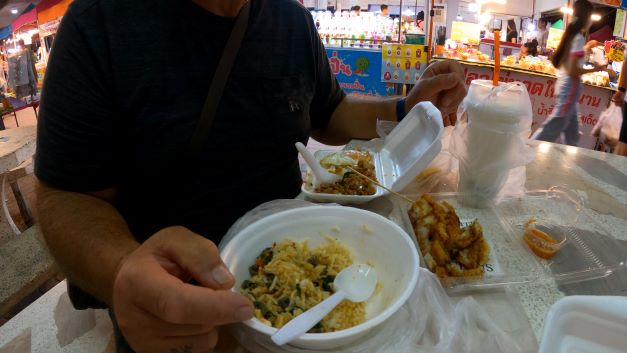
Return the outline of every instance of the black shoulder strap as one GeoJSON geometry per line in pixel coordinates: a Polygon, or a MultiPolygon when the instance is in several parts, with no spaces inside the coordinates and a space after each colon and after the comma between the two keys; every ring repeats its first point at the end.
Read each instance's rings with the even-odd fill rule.
{"type": "Polygon", "coordinates": [[[203,147],[211,129],[223,92],[225,86],[236,58],[247,28],[250,11],[250,4],[251,0],[248,0],[242,8],[226,45],[210,86],[209,92],[205,102],[190,145],[190,151],[193,157],[199,156],[202,152],[203,147]]]}

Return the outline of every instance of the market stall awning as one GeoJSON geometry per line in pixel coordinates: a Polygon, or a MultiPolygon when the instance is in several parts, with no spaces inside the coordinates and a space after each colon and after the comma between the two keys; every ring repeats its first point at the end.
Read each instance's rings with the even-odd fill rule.
{"type": "Polygon", "coordinates": [[[12,29],[10,25],[0,29],[0,40],[2,40],[11,36],[12,32],[12,29]]]}
{"type": "Polygon", "coordinates": [[[592,3],[595,3],[609,6],[616,7],[620,7],[621,5],[621,0],[591,0],[592,3]]]}
{"type": "Polygon", "coordinates": [[[11,26],[12,26],[14,32],[19,30],[22,27],[29,24],[38,22],[37,21],[37,12],[36,8],[33,8],[33,9],[23,14],[17,18],[13,21],[11,26]]]}
{"type": "Polygon", "coordinates": [[[42,0],[37,7],[37,19],[40,25],[48,22],[53,21],[63,16],[67,10],[68,6],[74,1],[72,0],[42,0]]]}
{"type": "Polygon", "coordinates": [[[613,38],[613,31],[607,24],[600,29],[592,33],[590,33],[589,39],[592,40],[596,40],[600,42],[605,42],[603,41],[609,40],[613,38]]]}

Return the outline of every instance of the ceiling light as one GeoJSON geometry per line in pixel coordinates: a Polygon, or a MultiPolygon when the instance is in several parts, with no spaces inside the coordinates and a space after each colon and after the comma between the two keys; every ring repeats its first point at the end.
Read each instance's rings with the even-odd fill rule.
{"type": "Polygon", "coordinates": [[[492,16],[490,12],[485,12],[479,16],[480,22],[482,24],[486,24],[491,20],[492,16]]]}
{"type": "Polygon", "coordinates": [[[14,9],[11,9],[11,14],[18,14],[18,10],[16,8],[12,8],[14,9]]]}
{"type": "Polygon", "coordinates": [[[573,9],[568,7],[564,7],[560,8],[560,11],[566,14],[571,15],[573,14],[573,9]]]}
{"type": "Polygon", "coordinates": [[[597,14],[592,14],[591,17],[592,21],[599,21],[601,19],[601,15],[597,14]]]}

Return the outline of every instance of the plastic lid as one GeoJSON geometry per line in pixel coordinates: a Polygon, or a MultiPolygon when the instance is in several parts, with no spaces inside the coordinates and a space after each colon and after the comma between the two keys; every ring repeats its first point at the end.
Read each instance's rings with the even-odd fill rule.
{"type": "Polygon", "coordinates": [[[431,102],[423,102],[416,105],[386,138],[380,153],[381,166],[383,173],[382,184],[396,192],[401,191],[432,162],[442,149],[441,138],[444,128],[440,111],[431,102]]]}

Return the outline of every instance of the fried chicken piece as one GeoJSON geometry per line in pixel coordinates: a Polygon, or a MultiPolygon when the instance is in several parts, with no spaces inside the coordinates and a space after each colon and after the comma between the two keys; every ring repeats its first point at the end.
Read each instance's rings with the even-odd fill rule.
{"type": "Polygon", "coordinates": [[[441,266],[437,266],[434,272],[439,278],[447,278],[448,276],[448,272],[446,268],[441,266]]]}
{"type": "Polygon", "coordinates": [[[414,228],[414,229],[419,247],[421,251],[421,254],[424,256],[430,252],[431,246],[431,242],[429,239],[429,229],[422,226],[418,226],[414,228]]]}
{"type": "Polygon", "coordinates": [[[461,250],[458,254],[455,259],[462,265],[467,269],[477,268],[478,258],[478,254],[475,250],[473,252],[474,246],[472,246],[465,249],[461,250]]]}
{"type": "Polygon", "coordinates": [[[460,251],[455,259],[466,268],[464,269],[473,269],[482,266],[487,263],[489,252],[489,247],[487,243],[482,236],[480,237],[469,247],[460,251]]]}
{"type": "Polygon", "coordinates": [[[463,249],[468,247],[472,245],[478,238],[483,236],[482,228],[477,218],[472,224],[462,230],[461,236],[457,238],[455,242],[455,247],[463,249]]]}
{"type": "Polygon", "coordinates": [[[480,244],[480,248],[478,258],[478,266],[483,266],[489,262],[490,247],[486,240],[482,236],[478,242],[480,244]]]}
{"type": "Polygon", "coordinates": [[[453,206],[445,201],[441,203],[436,202],[428,195],[424,195],[412,205],[408,213],[426,266],[440,278],[457,277],[482,277],[484,273],[483,267],[488,261],[490,249],[483,236],[482,228],[478,220],[474,220],[469,226],[462,228],[459,219],[453,206]]]}
{"type": "Polygon", "coordinates": [[[480,267],[472,269],[462,269],[458,263],[453,262],[447,265],[448,274],[453,277],[479,277],[479,278],[483,277],[484,272],[483,267],[480,267]]]}
{"type": "Polygon", "coordinates": [[[454,249],[457,241],[461,235],[461,228],[459,219],[457,215],[452,211],[447,219],[446,230],[449,235],[449,240],[446,245],[446,247],[449,251],[454,249]]]}
{"type": "Polygon", "coordinates": [[[434,271],[437,266],[437,265],[430,253],[427,253],[424,257],[425,264],[426,264],[430,271],[434,272],[434,271]]]}
{"type": "Polygon", "coordinates": [[[432,241],[431,246],[431,254],[437,264],[442,266],[448,264],[446,263],[450,262],[450,258],[448,254],[444,249],[442,246],[441,242],[437,239],[436,239],[432,241]]]}

